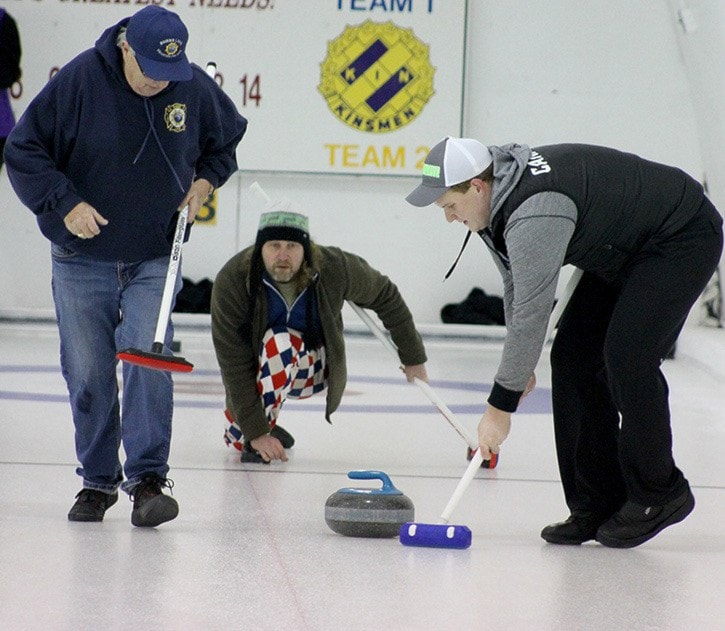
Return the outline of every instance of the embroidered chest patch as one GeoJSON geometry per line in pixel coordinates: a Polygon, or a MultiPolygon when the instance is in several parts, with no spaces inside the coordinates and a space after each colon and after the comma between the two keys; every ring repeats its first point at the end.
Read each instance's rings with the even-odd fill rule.
{"type": "Polygon", "coordinates": [[[173,132],[183,132],[186,128],[186,104],[174,103],[165,107],[164,117],[167,129],[173,132]]]}

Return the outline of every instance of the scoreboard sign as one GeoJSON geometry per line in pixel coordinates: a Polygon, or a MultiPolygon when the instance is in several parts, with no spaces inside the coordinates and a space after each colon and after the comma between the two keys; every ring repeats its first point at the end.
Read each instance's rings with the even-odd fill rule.
{"type": "Polygon", "coordinates": [[[161,5],[181,15],[190,32],[189,58],[204,68],[209,60],[217,64],[217,81],[249,121],[248,133],[237,150],[240,168],[247,171],[392,175],[418,175],[430,146],[447,135],[460,135],[462,130],[467,1],[461,0],[18,0],[5,6],[18,22],[23,48],[23,84],[14,90],[17,115],[59,66],[92,45],[104,29],[149,4],[161,5]]]}
{"type": "Polygon", "coordinates": [[[380,25],[367,20],[361,26],[347,27],[342,35],[330,43],[327,57],[322,65],[320,90],[333,114],[346,124],[357,130],[376,133],[395,131],[410,123],[423,109],[433,95],[433,81],[434,69],[430,62],[428,47],[415,37],[411,29],[401,29],[391,22],[380,25]]]}

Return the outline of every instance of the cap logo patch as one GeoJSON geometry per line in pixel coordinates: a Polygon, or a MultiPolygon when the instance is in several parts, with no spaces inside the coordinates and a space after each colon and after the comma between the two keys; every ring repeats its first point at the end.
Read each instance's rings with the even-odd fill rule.
{"type": "Polygon", "coordinates": [[[426,176],[434,178],[440,178],[440,166],[437,165],[427,164],[424,163],[422,171],[423,176],[426,176]]]}
{"type": "Polygon", "coordinates": [[[165,39],[160,42],[157,51],[161,56],[171,60],[182,52],[183,42],[177,39],[165,39]]]}
{"type": "Polygon", "coordinates": [[[168,130],[174,132],[183,132],[186,128],[186,104],[175,103],[170,105],[166,106],[164,114],[164,119],[168,130]]]}

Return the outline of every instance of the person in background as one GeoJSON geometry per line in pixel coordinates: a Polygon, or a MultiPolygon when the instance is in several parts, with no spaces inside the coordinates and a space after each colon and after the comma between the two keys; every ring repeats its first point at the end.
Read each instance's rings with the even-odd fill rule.
{"type": "MultiPolygon", "coordinates": [[[[248,123],[205,71],[187,60],[188,30],[176,14],[158,6],[148,6],[104,31],[93,48],[81,53],[60,70],[33,100],[8,138],[5,154],[9,178],[21,201],[35,214],[41,231],[51,242],[53,294],[60,336],[61,366],[68,387],[75,431],[75,444],[83,486],[67,517],[70,521],[98,522],[117,500],[119,486],[133,501],[131,520],[134,526],[155,527],[178,516],[178,502],[162,490],[173,485],[167,477],[173,413],[172,374],[123,363],[123,406],[116,377],[117,352],[125,348],[149,348],[153,340],[179,208],[188,207],[188,223],[192,223],[206,198],[237,170],[236,150],[248,123]],[[121,442],[127,457],[122,468],[118,455],[121,442]]],[[[166,353],[174,336],[171,321],[166,330],[166,353]]],[[[179,272],[176,292],[183,278],[179,272]]]]}
{"type": "Polygon", "coordinates": [[[21,78],[21,47],[20,38],[15,20],[5,9],[0,8],[0,170],[4,164],[3,152],[7,137],[15,124],[15,117],[11,106],[9,88],[21,78]]]}
{"type": "Polygon", "coordinates": [[[561,266],[571,264],[583,273],[562,316],[551,352],[553,415],[558,464],[570,518],[544,528],[540,536],[553,544],[580,544],[593,538],[605,546],[624,548],[638,546],[691,513],[695,502],[687,480],[674,463],[667,384],[659,365],[673,345],[690,310],[718,265],[723,245],[722,218],[697,181],[680,170],[609,148],[576,144],[562,144],[531,148],[525,145],[486,146],[474,139],[448,137],[434,146],[425,159],[421,184],[405,198],[416,207],[438,204],[448,221],[462,223],[486,243],[503,278],[506,333],[502,357],[478,431],[483,458],[497,452],[510,430],[511,416],[521,400],[535,385],[534,369],[541,353],[561,266]]]}
{"type": "Polygon", "coordinates": [[[293,437],[276,423],[286,398],[306,398],[327,388],[326,418],[327,422],[340,403],[347,380],[346,358],[341,311],[346,300],[376,312],[398,349],[401,365],[409,382],[417,377],[427,382],[425,349],[410,312],[394,283],[358,256],[334,247],[317,245],[310,239],[308,217],[290,210],[289,204],[277,202],[261,216],[255,244],[234,255],[219,272],[213,285],[211,307],[212,337],[226,393],[226,414],[229,424],[224,436],[226,443],[240,449],[242,462],[287,461],[286,450],[294,444],[293,437]]]}

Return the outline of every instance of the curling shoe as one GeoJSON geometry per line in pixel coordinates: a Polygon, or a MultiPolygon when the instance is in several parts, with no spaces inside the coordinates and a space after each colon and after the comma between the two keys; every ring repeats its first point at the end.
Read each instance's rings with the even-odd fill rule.
{"type": "Polygon", "coordinates": [[[99,522],[103,521],[106,510],[118,501],[118,492],[106,493],[101,491],[84,488],[76,496],[76,501],[68,513],[68,520],[79,522],[99,522]]]}
{"type": "MultiPolygon", "coordinates": [[[[275,424],[270,430],[270,435],[278,439],[282,445],[283,448],[288,449],[295,445],[295,441],[292,435],[280,426],[275,424]]],[[[250,443],[245,442],[240,459],[242,463],[255,463],[268,464],[256,450],[254,450],[250,443]]]]}
{"type": "Polygon", "coordinates": [[[630,501],[626,502],[619,511],[598,528],[595,539],[604,546],[617,548],[629,548],[637,546],[647,541],[655,536],[665,528],[685,519],[694,508],[695,500],[688,486],[686,491],[670,502],[661,506],[643,506],[630,501]]]}
{"type": "Polygon", "coordinates": [[[549,543],[567,545],[579,545],[587,541],[595,539],[598,529],[606,518],[602,518],[586,510],[574,510],[571,514],[565,521],[551,524],[543,528],[541,532],[541,537],[549,543]]]}
{"type": "Polygon", "coordinates": [[[270,431],[270,435],[278,439],[284,448],[288,449],[294,446],[295,441],[292,435],[280,426],[275,424],[270,431]]]}
{"type": "Polygon", "coordinates": [[[161,478],[155,475],[148,475],[143,477],[142,481],[131,490],[130,497],[134,502],[131,519],[133,525],[139,527],[155,527],[165,522],[172,520],[177,516],[179,511],[178,504],[174,498],[163,494],[162,489],[166,486],[170,491],[173,487],[173,481],[161,478]]]}
{"type": "Polygon", "coordinates": [[[240,459],[242,463],[269,464],[269,462],[264,460],[262,456],[254,449],[252,447],[250,443],[245,442],[243,448],[240,459]]]}

